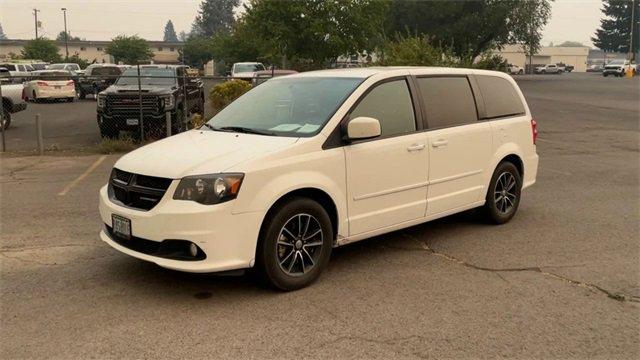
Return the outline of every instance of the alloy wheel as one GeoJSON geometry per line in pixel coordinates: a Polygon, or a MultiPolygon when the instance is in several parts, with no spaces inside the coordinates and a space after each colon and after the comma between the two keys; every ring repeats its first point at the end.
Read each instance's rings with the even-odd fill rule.
{"type": "Polygon", "coordinates": [[[277,262],[281,270],[288,275],[293,276],[300,276],[306,274],[314,268],[318,264],[322,249],[324,235],[319,221],[314,216],[304,213],[291,217],[285,224],[280,231],[276,243],[276,252],[277,262]]]}
{"type": "Polygon", "coordinates": [[[494,193],[494,199],[495,205],[498,211],[502,214],[507,214],[512,211],[515,205],[517,196],[516,193],[516,180],[513,174],[509,172],[503,172],[498,178],[495,188],[494,193]]]}

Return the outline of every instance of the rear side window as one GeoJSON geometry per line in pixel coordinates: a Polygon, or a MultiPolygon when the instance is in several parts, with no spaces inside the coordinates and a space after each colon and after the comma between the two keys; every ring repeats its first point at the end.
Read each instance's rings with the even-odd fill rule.
{"type": "Polygon", "coordinates": [[[5,68],[10,71],[16,71],[16,69],[15,65],[9,64],[4,64],[0,65],[0,66],[5,68]]]}
{"type": "Polygon", "coordinates": [[[430,129],[463,125],[477,122],[477,113],[475,101],[468,79],[465,77],[429,77],[427,78],[418,78],[417,81],[422,97],[423,104],[426,112],[426,120],[430,129]]]}
{"type": "Polygon", "coordinates": [[[511,116],[522,115],[525,113],[524,106],[513,85],[508,81],[500,77],[492,76],[482,76],[476,76],[483,97],[486,111],[486,118],[493,118],[511,116]]]}
{"type": "Polygon", "coordinates": [[[381,127],[381,136],[386,136],[395,135],[413,132],[416,130],[415,116],[410,93],[407,84],[405,80],[397,80],[384,83],[377,86],[367,94],[351,113],[349,117],[351,119],[362,116],[367,117],[371,117],[379,120],[381,127]]]}

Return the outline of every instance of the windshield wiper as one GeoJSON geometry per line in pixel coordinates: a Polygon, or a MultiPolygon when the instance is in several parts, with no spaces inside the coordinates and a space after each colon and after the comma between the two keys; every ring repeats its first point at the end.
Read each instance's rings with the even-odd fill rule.
{"type": "Polygon", "coordinates": [[[205,126],[211,130],[216,130],[216,128],[209,124],[205,122],[204,124],[203,122],[203,126],[205,126]]]}
{"type": "Polygon", "coordinates": [[[246,127],[238,126],[225,126],[221,127],[211,127],[213,130],[220,131],[237,132],[242,133],[255,134],[272,136],[276,134],[275,133],[267,131],[250,128],[246,127]]]}

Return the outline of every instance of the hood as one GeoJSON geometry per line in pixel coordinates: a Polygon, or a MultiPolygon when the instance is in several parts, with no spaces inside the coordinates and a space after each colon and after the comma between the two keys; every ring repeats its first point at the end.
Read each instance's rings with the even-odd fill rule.
{"type": "MultiPolygon", "coordinates": [[[[105,90],[104,91],[105,94],[138,94],[138,85],[128,85],[120,86],[112,85],[105,90]]],[[[174,90],[174,86],[170,85],[165,86],[149,85],[142,85],[141,88],[143,94],[164,94],[172,92],[174,90]]]]}
{"type": "Polygon", "coordinates": [[[265,155],[294,144],[299,138],[270,136],[203,130],[192,130],[187,132],[158,141],[142,147],[125,155],[116,162],[115,167],[122,170],[144,175],[177,179],[191,175],[199,175],[223,172],[233,166],[259,156],[265,155]]]}

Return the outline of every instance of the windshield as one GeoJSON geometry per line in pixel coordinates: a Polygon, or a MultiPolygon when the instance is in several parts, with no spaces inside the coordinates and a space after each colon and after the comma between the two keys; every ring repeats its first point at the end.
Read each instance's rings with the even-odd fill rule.
{"type": "Polygon", "coordinates": [[[239,73],[249,72],[253,72],[265,70],[265,67],[261,64],[237,64],[235,65],[234,66],[234,72],[239,73]]]}
{"type": "MultiPolygon", "coordinates": [[[[176,80],[173,69],[147,68],[140,68],[140,81],[141,85],[175,85],[176,80]]],[[[137,68],[126,69],[115,85],[138,85],[138,72],[137,68]]]]}
{"type": "Polygon", "coordinates": [[[624,60],[614,60],[610,62],[609,61],[609,65],[623,65],[627,62],[624,60]]]}
{"type": "Polygon", "coordinates": [[[212,118],[207,124],[209,128],[222,131],[226,127],[243,128],[274,135],[302,137],[307,137],[317,134],[337,109],[344,101],[363,80],[351,78],[320,78],[309,77],[305,78],[283,78],[270,80],[250,91],[233,102],[212,118]]]}
{"type": "Polygon", "coordinates": [[[60,70],[65,69],[65,65],[63,64],[53,64],[49,66],[50,71],[51,70],[60,70]]]}

